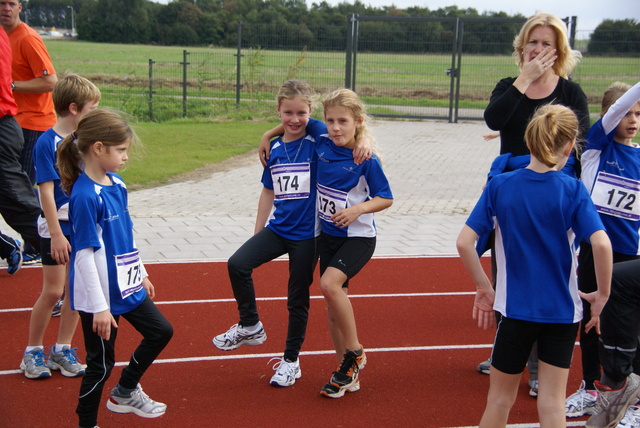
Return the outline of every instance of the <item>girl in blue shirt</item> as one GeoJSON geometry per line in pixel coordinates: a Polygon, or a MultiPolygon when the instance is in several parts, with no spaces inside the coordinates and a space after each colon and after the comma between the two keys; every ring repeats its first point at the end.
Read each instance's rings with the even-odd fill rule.
{"type": "Polygon", "coordinates": [[[282,124],[264,134],[259,150],[264,168],[262,176],[263,188],[259,200],[254,235],[247,241],[228,259],[228,272],[241,319],[227,331],[213,338],[212,342],[219,349],[229,351],[244,345],[261,345],[266,339],[266,334],[258,314],[252,273],[255,268],[286,253],[289,258],[289,273],[287,299],[289,314],[288,331],[284,353],[273,366],[275,372],[269,381],[272,386],[285,387],[293,385],[302,375],[298,356],[305,337],[310,303],[309,292],[318,258],[318,237],[320,228],[316,210],[317,141],[327,130],[322,122],[310,118],[316,98],[315,92],[305,81],[289,80],[282,85],[276,98],[276,107],[282,124]]]}
{"type": "Polygon", "coordinates": [[[568,107],[547,104],[536,112],[526,129],[525,140],[531,153],[531,161],[528,167],[497,176],[489,182],[457,239],[457,247],[463,263],[477,287],[473,315],[479,326],[486,329],[495,323],[494,310],[501,314],[491,359],[490,384],[486,407],[479,427],[506,427],[510,409],[515,401],[521,376],[534,343],[538,345],[539,367],[538,411],[541,426],[565,426],[564,396],[578,325],[582,318],[582,306],[577,286],[575,244],[583,240],[590,242],[593,248],[598,284],[586,329],[594,327],[609,295],[611,276],[611,245],[591,199],[582,183],[560,171],[565,165],[573,149],[578,133],[578,120],[568,107]],[[498,277],[494,291],[475,250],[475,243],[479,236],[495,229],[495,247],[498,277]]]}
{"type": "Polygon", "coordinates": [[[322,229],[320,247],[320,288],[327,303],[330,334],[336,351],[343,356],[340,366],[332,375],[330,380],[321,390],[322,395],[333,398],[340,398],[346,391],[353,392],[360,388],[359,373],[366,363],[366,356],[358,338],[353,308],[347,294],[347,281],[358,273],[372,257],[375,248],[376,232],[373,213],[383,210],[392,205],[393,197],[388,180],[376,156],[357,166],[353,160],[353,150],[358,139],[373,140],[366,127],[366,113],[364,104],[352,90],[341,89],[324,96],[323,104],[327,135],[321,136],[318,146],[318,211],[322,229]]]}
{"type": "Polygon", "coordinates": [[[77,411],[80,427],[95,427],[103,388],[115,364],[115,343],[120,315],[145,337],[133,354],[129,363],[122,371],[118,384],[112,390],[106,408],[117,413],[134,413],[147,419],[164,415],[167,406],[151,399],[143,391],[139,383],[140,379],[167,344],[173,335],[172,326],[160,312],[151,299],[155,297],[155,290],[140,259],[133,237],[133,224],[129,214],[127,189],[121,177],[115,174],[128,159],[127,152],[136,137],[130,126],[117,113],[107,110],[93,110],[85,115],[78,124],[77,130],[61,142],[58,151],[58,164],[62,188],[70,195],[69,216],[71,227],[71,267],[69,283],[71,308],[79,312],[85,341],[87,368],[81,384],[77,411]]]}
{"type": "MultiPolygon", "coordinates": [[[[632,87],[624,83],[615,82],[605,91],[602,102],[601,118],[591,127],[587,135],[585,150],[582,156],[582,180],[590,193],[602,220],[612,244],[614,264],[640,258],[640,149],[633,139],[637,134],[640,123],[640,82],[632,87]]],[[[580,341],[583,382],[578,390],[566,399],[566,412],[568,417],[577,417],[593,413],[596,405],[597,392],[593,381],[600,379],[601,372],[599,335],[593,330],[588,332],[580,328],[580,341]]],[[[578,284],[581,291],[587,293],[594,291],[597,287],[591,245],[586,242],[581,242],[578,266],[578,284]]],[[[584,312],[589,310],[589,302],[583,300],[584,312]]],[[[633,365],[638,366],[638,361],[633,365]]]]}

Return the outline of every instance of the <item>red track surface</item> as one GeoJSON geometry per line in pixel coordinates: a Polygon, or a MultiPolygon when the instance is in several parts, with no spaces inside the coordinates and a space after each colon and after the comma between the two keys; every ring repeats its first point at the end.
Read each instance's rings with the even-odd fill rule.
{"type": "MultiPolygon", "coordinates": [[[[160,418],[148,420],[132,415],[117,415],[102,407],[99,416],[100,428],[122,427],[226,427],[245,426],[268,427],[338,427],[342,426],[383,427],[456,427],[477,426],[486,400],[489,377],[475,372],[476,365],[489,356],[494,332],[479,330],[471,318],[472,286],[458,258],[392,258],[372,260],[351,283],[350,289],[361,341],[367,350],[368,364],[361,374],[362,390],[339,399],[324,398],[318,392],[337,365],[326,325],[325,305],[315,282],[312,288],[313,300],[306,340],[301,355],[302,378],[290,388],[275,388],[268,385],[272,373],[270,358],[282,354],[286,332],[287,312],[285,303],[287,262],[277,261],[262,266],[254,274],[258,298],[277,298],[259,301],[259,311],[268,335],[267,343],[257,347],[244,346],[233,352],[220,351],[211,344],[212,337],[226,330],[239,319],[224,263],[151,264],[146,267],[157,290],[156,302],[175,328],[173,340],[141,380],[146,393],[168,405],[168,412],[160,418]]],[[[13,428],[77,427],[75,409],[80,380],[64,378],[56,371],[50,379],[36,381],[27,379],[17,371],[27,338],[30,308],[37,298],[42,281],[40,268],[24,268],[13,277],[0,272],[0,322],[2,326],[0,353],[0,425],[13,428]]],[[[104,402],[140,337],[126,321],[121,320],[117,346],[117,365],[104,390],[104,402]]],[[[528,396],[527,373],[522,378],[518,400],[508,423],[534,427],[537,420],[536,400],[528,396]]],[[[568,393],[574,392],[580,381],[579,349],[575,351],[568,393]]],[[[53,318],[47,332],[45,346],[53,346],[59,321],[53,318]]],[[[74,341],[80,358],[85,359],[79,327],[74,341]]]]}

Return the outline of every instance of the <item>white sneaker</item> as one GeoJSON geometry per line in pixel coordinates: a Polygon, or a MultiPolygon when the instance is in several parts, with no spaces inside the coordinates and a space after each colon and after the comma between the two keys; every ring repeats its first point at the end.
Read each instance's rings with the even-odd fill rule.
{"type": "Polygon", "coordinates": [[[238,324],[233,325],[228,331],[213,338],[212,341],[214,345],[219,349],[227,351],[233,350],[243,345],[261,345],[266,341],[267,337],[261,322],[257,322],[259,323],[254,327],[256,330],[252,332],[247,331],[242,325],[238,324]]]}
{"type": "Polygon", "coordinates": [[[633,405],[628,408],[622,420],[618,423],[617,428],[640,428],[640,409],[637,405],[633,405]]]}
{"type": "Polygon", "coordinates": [[[113,412],[118,413],[133,413],[144,418],[154,418],[162,416],[166,412],[167,408],[166,404],[154,401],[144,392],[139,383],[134,391],[131,392],[129,397],[123,397],[119,395],[119,391],[117,385],[113,389],[107,402],[107,408],[113,412]]]}
{"type": "MultiPolygon", "coordinates": [[[[273,369],[277,372],[271,377],[270,384],[274,386],[285,387],[293,385],[297,379],[301,378],[301,372],[299,359],[294,362],[289,362],[282,357],[279,361],[274,364],[273,369]]],[[[278,360],[278,357],[270,359],[269,363],[275,359],[278,360]]]]}
{"type": "Polygon", "coordinates": [[[586,415],[593,415],[595,411],[595,407],[597,399],[585,389],[585,383],[583,380],[578,391],[566,399],[565,412],[567,417],[580,417],[586,415]]]}

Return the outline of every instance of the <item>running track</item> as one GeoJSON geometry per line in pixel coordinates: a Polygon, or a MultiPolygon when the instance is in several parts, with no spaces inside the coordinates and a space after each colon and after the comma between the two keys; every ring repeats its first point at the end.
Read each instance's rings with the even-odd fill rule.
{"type": "MultiPolygon", "coordinates": [[[[315,281],[307,336],[301,355],[302,376],[292,388],[274,388],[268,384],[273,371],[269,359],[281,356],[286,332],[286,261],[274,261],[259,268],[254,274],[261,318],[269,338],[265,344],[255,347],[244,346],[233,352],[220,351],[211,344],[211,339],[237,321],[237,311],[223,261],[146,265],[157,292],[156,302],[175,328],[174,338],[140,382],[152,398],[167,403],[169,411],[160,418],[147,420],[133,415],[114,415],[103,406],[99,413],[100,428],[133,427],[305,427],[476,427],[484,409],[489,377],[475,372],[476,364],[489,356],[494,331],[479,330],[471,317],[473,288],[458,258],[450,257],[374,258],[351,283],[350,290],[361,340],[367,352],[368,364],[361,374],[361,391],[336,399],[323,398],[318,391],[338,365],[326,327],[326,307],[315,281]]],[[[75,408],[80,380],[64,378],[56,371],[49,380],[27,380],[18,369],[27,339],[30,308],[38,296],[42,280],[40,268],[24,268],[14,276],[0,272],[0,426],[13,428],[77,427],[75,408]]],[[[118,363],[105,387],[104,402],[140,337],[131,326],[121,319],[116,356],[118,363]]],[[[512,427],[537,427],[536,400],[528,396],[526,372],[509,422],[512,427]]],[[[580,359],[577,347],[568,387],[570,395],[580,382],[580,359]]],[[[56,338],[58,319],[52,319],[44,344],[51,347],[56,338]]],[[[82,361],[85,356],[79,327],[74,344],[82,361]]],[[[568,426],[584,426],[585,418],[568,420],[568,426]]]]}

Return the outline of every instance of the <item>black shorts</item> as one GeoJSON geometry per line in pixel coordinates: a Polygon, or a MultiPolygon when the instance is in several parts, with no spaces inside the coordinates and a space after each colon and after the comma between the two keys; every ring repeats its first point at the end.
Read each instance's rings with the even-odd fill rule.
{"type": "MultiPolygon", "coordinates": [[[[58,265],[57,261],[52,257],[51,252],[51,238],[40,237],[40,252],[42,259],[41,261],[42,265],[53,266],[58,265]]],[[[64,237],[69,241],[70,239],[69,235],[64,237]]]]}
{"type": "MultiPolygon", "coordinates": [[[[322,233],[320,243],[320,273],[323,274],[327,267],[333,267],[343,272],[348,278],[352,278],[363,268],[373,255],[376,244],[376,238],[356,237],[338,237],[322,233]]],[[[342,287],[348,288],[348,280],[342,287]]]]}
{"type": "Polygon", "coordinates": [[[502,317],[498,325],[495,341],[491,358],[491,363],[496,369],[508,374],[519,374],[523,372],[529,358],[533,345],[537,340],[538,346],[538,360],[553,366],[568,369],[570,366],[578,330],[579,323],[568,324],[531,322],[502,317]]]}

